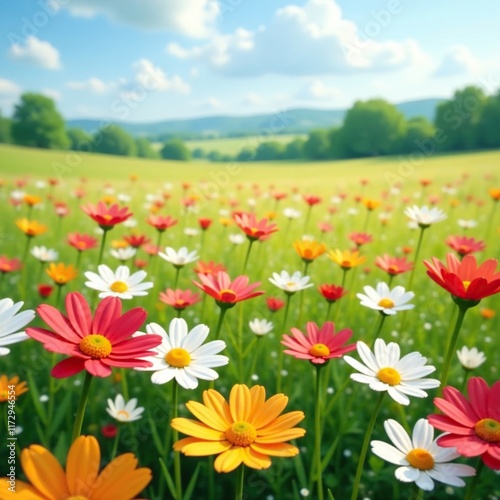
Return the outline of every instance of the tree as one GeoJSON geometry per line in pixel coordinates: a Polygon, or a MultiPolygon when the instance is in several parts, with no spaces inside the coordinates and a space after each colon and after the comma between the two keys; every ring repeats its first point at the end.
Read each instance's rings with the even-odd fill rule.
{"type": "Polygon", "coordinates": [[[223,161],[223,156],[221,152],[216,150],[211,150],[207,155],[206,157],[212,162],[219,162],[223,161]]]}
{"type": "Polygon", "coordinates": [[[283,157],[284,151],[285,148],[283,144],[276,141],[262,142],[257,148],[256,153],[254,160],[257,161],[272,161],[280,159],[283,157]]]}
{"type": "Polygon", "coordinates": [[[52,149],[66,149],[69,145],[69,140],[66,133],[64,120],[57,110],[54,101],[46,96],[30,93],[26,93],[21,96],[21,102],[15,106],[11,129],[13,141],[17,144],[25,146],[52,149]]]}
{"type": "Polygon", "coordinates": [[[483,108],[486,102],[486,97],[480,87],[469,86],[461,90],[456,91],[452,100],[439,104],[436,111],[436,115],[435,124],[438,134],[441,139],[437,141],[439,149],[444,151],[469,150],[478,147],[478,132],[477,128],[483,108]]]}
{"type": "Polygon", "coordinates": [[[317,160],[322,160],[328,158],[329,143],[328,134],[327,130],[319,129],[310,132],[308,137],[303,146],[303,150],[306,157],[310,159],[317,160]]]}
{"type": "Polygon", "coordinates": [[[297,159],[304,158],[304,149],[305,139],[301,138],[295,138],[295,139],[287,143],[283,155],[283,159],[297,159]]]}
{"type": "Polygon", "coordinates": [[[189,161],[191,158],[191,154],[189,150],[181,139],[174,138],[169,140],[165,142],[163,147],[160,153],[162,158],[167,159],[181,161],[189,161]]]}
{"type": "Polygon", "coordinates": [[[137,156],[144,158],[158,158],[159,154],[157,150],[155,150],[149,140],[143,137],[135,139],[136,146],[137,156]]]}
{"type": "Polygon", "coordinates": [[[67,130],[67,135],[70,141],[69,149],[77,151],[92,151],[92,137],[85,131],[79,128],[71,128],[67,130]]]}
{"type": "Polygon", "coordinates": [[[111,125],[105,129],[99,131],[94,135],[93,142],[95,147],[95,151],[99,153],[124,156],[136,156],[137,150],[135,140],[131,135],[121,128],[115,125],[111,125]]]}
{"type": "Polygon", "coordinates": [[[255,156],[256,154],[255,149],[252,148],[247,146],[247,147],[242,148],[236,157],[236,161],[241,162],[248,162],[253,161],[255,160],[255,156]]]}
{"type": "Polygon", "coordinates": [[[3,117],[1,115],[1,109],[0,112],[0,143],[10,143],[12,139],[11,136],[11,120],[3,117]]]}
{"type": "Polygon", "coordinates": [[[205,157],[205,153],[203,149],[199,147],[196,147],[192,152],[192,157],[198,159],[203,158],[205,157]]]}
{"type": "Polygon", "coordinates": [[[424,117],[414,117],[407,121],[405,133],[401,138],[399,148],[399,152],[408,154],[419,149],[419,145],[426,143],[434,138],[435,132],[434,126],[424,117]]]}
{"type": "Polygon", "coordinates": [[[478,146],[488,148],[496,148],[500,147],[500,91],[497,95],[488,97],[482,109],[477,126],[477,132],[478,146]]]}

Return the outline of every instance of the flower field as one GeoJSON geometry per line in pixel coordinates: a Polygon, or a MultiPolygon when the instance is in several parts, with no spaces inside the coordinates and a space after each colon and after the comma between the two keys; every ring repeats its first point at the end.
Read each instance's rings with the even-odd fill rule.
{"type": "Polygon", "coordinates": [[[2,147],[0,270],[0,409],[1,413],[0,499],[148,499],[233,498],[261,499],[500,498],[500,343],[498,338],[500,289],[500,234],[498,153],[429,158],[410,170],[394,160],[358,160],[324,164],[282,164],[211,167],[201,163],[179,167],[174,163],[80,155],[78,166],[70,166],[64,154],[2,147]]]}

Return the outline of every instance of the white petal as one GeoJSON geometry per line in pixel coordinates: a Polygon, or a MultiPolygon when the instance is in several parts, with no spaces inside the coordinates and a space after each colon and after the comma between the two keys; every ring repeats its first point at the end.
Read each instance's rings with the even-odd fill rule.
{"type": "Polygon", "coordinates": [[[412,443],[408,434],[401,424],[396,421],[392,419],[389,419],[384,422],[384,427],[389,438],[399,451],[406,456],[413,448],[412,443]]]}
{"type": "Polygon", "coordinates": [[[396,465],[408,465],[405,454],[393,446],[386,443],[382,441],[371,441],[371,451],[376,455],[386,461],[396,465]]]}
{"type": "Polygon", "coordinates": [[[420,488],[425,491],[432,491],[434,488],[434,483],[432,479],[426,471],[421,471],[419,478],[415,481],[416,485],[420,488]]]}
{"type": "Polygon", "coordinates": [[[176,380],[183,388],[188,389],[194,389],[198,386],[198,382],[197,378],[189,374],[186,370],[182,369],[178,369],[175,375],[176,380]]]}
{"type": "MultiPolygon", "coordinates": [[[[357,350],[360,357],[367,367],[377,373],[380,368],[374,355],[369,348],[364,342],[358,341],[356,345],[357,345],[357,350]]],[[[381,339],[377,339],[377,341],[381,339]]]]}
{"type": "Polygon", "coordinates": [[[388,392],[391,397],[397,402],[405,406],[409,404],[409,398],[401,392],[398,391],[395,386],[389,386],[388,392]]]}
{"type": "Polygon", "coordinates": [[[190,353],[194,351],[201,346],[206,339],[209,333],[209,329],[207,325],[201,324],[193,328],[185,337],[182,342],[181,347],[190,353]]]}
{"type": "Polygon", "coordinates": [[[404,466],[397,469],[396,468],[395,475],[397,479],[403,482],[412,482],[419,478],[420,474],[420,471],[410,466],[404,466]]]}
{"type": "Polygon", "coordinates": [[[152,374],[151,381],[156,384],[162,384],[166,383],[170,381],[175,377],[176,373],[176,369],[174,368],[169,367],[159,371],[158,371],[152,374]]]}
{"type": "Polygon", "coordinates": [[[376,371],[372,370],[361,363],[350,356],[344,356],[343,358],[345,362],[346,362],[355,369],[364,374],[370,376],[375,376],[376,372],[376,371]]]}
{"type": "Polygon", "coordinates": [[[421,418],[416,423],[413,429],[412,439],[413,447],[416,448],[420,448],[425,450],[429,450],[434,438],[434,428],[430,424],[427,419],[421,418]]]}

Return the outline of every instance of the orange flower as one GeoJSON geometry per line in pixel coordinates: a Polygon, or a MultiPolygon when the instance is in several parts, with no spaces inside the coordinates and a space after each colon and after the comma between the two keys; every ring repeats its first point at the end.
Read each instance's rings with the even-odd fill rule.
{"type": "Polygon", "coordinates": [[[358,266],[362,264],[366,261],[366,257],[359,254],[359,251],[350,251],[348,250],[342,251],[338,249],[328,251],[328,257],[334,262],[339,265],[342,269],[347,270],[358,266]]]}
{"type": "Polygon", "coordinates": [[[490,188],[489,190],[489,194],[491,198],[495,201],[499,201],[500,199],[500,188],[490,188]]]}
{"type": "Polygon", "coordinates": [[[22,264],[20,260],[15,258],[11,259],[10,259],[6,256],[2,255],[1,257],[0,255],[0,272],[3,273],[7,273],[11,272],[16,271],[22,268],[22,264]]]}
{"type": "Polygon", "coordinates": [[[230,472],[242,464],[254,469],[268,469],[271,464],[271,456],[286,457],[296,456],[299,452],[298,448],[285,442],[305,435],[305,429],[293,427],[304,419],[303,411],[293,411],[280,416],[288,402],[288,397],[283,394],[278,394],[265,401],[265,388],[259,385],[249,388],[245,385],[236,384],[231,390],[228,403],[220,393],[212,389],[203,392],[203,404],[193,401],[188,402],[186,406],[199,420],[174,418],[170,425],[178,431],[191,436],[177,441],[174,445],[174,449],[188,456],[199,456],[218,455],[213,465],[217,472],[230,472]]]}
{"type": "Polygon", "coordinates": [[[41,203],[42,199],[40,196],[34,195],[25,194],[23,197],[23,200],[27,205],[32,207],[41,203]]]}
{"type": "Polygon", "coordinates": [[[8,401],[12,401],[13,396],[15,401],[22,394],[28,391],[28,388],[25,381],[19,383],[19,379],[18,375],[10,379],[9,380],[5,374],[0,377],[0,404],[8,401]]]}
{"type": "Polygon", "coordinates": [[[495,317],[496,313],[494,309],[483,307],[485,308],[481,308],[480,312],[481,316],[485,319],[491,319],[495,317]]]}
{"type": "Polygon", "coordinates": [[[294,242],[293,246],[296,251],[305,263],[310,263],[325,252],[327,248],[325,243],[320,243],[316,241],[299,240],[294,242]]]}
{"type": "Polygon", "coordinates": [[[72,264],[67,266],[63,263],[51,263],[46,271],[47,275],[53,280],[55,284],[61,286],[76,278],[78,274],[76,270],[72,264]]]}
{"type": "Polygon", "coordinates": [[[367,198],[363,198],[362,201],[363,205],[370,211],[374,210],[375,209],[379,206],[380,206],[381,202],[377,200],[367,198]]]}
{"type": "Polygon", "coordinates": [[[38,222],[34,220],[31,221],[26,218],[16,220],[16,224],[19,229],[25,233],[29,237],[33,237],[45,233],[47,230],[47,226],[38,222]]]}

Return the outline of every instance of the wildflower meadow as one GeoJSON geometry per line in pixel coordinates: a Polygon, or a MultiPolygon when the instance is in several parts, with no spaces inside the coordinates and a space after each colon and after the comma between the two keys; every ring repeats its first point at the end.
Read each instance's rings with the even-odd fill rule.
{"type": "Polygon", "coordinates": [[[500,233],[498,155],[454,157],[428,159],[423,167],[402,176],[390,161],[370,160],[321,165],[272,164],[212,172],[206,166],[157,161],[143,168],[133,160],[85,159],[90,168],[43,169],[30,166],[32,152],[19,150],[1,180],[0,299],[0,499],[53,500],[208,499],[490,499],[500,498],[500,365],[499,332],[500,269],[498,262],[500,233]]]}

